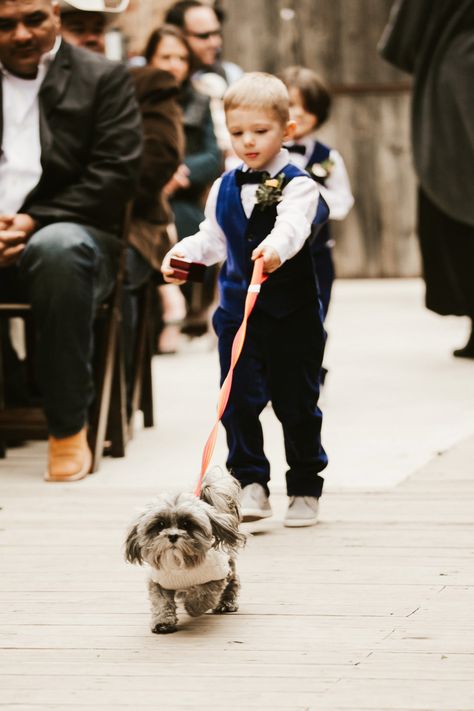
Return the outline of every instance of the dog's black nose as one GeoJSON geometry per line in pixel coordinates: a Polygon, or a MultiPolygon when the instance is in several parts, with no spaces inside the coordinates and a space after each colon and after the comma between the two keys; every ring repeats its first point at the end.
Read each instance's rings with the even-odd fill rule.
{"type": "Polygon", "coordinates": [[[170,534],[169,533],[168,538],[171,543],[175,543],[178,540],[179,536],[178,534],[170,534]]]}

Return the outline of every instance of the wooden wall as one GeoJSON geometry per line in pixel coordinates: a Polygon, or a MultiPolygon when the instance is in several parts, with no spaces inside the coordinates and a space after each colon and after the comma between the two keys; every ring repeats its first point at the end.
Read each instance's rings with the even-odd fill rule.
{"type": "MultiPolygon", "coordinates": [[[[411,163],[409,132],[409,77],[393,69],[378,56],[376,46],[388,16],[392,0],[220,0],[227,15],[224,35],[225,57],[240,64],[245,70],[261,70],[276,72],[288,65],[298,63],[314,68],[324,76],[333,88],[335,98],[332,116],[321,132],[321,137],[340,150],[346,161],[357,203],[346,221],[335,226],[337,271],[340,277],[362,277],[412,276],[419,274],[420,262],[414,230],[415,216],[415,181],[411,163]]],[[[140,48],[149,29],[161,21],[163,8],[172,3],[162,0],[133,0],[126,18],[127,31],[131,36],[130,49],[140,48]]]]}

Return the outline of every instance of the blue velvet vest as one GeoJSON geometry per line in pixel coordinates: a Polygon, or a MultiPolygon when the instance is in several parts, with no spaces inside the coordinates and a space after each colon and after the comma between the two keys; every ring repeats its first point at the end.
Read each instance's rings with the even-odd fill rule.
{"type": "MultiPolygon", "coordinates": [[[[241,200],[240,190],[235,181],[235,169],[225,174],[222,178],[216,206],[216,219],[227,238],[227,259],[222,268],[219,277],[220,304],[223,309],[237,316],[242,316],[246,294],[253,267],[251,256],[253,250],[273,229],[277,214],[276,204],[263,209],[256,204],[249,218],[245,215],[241,200]]],[[[307,240],[302,249],[270,276],[262,286],[257,303],[258,308],[275,317],[282,317],[313,301],[317,302],[318,294],[317,283],[307,240]]],[[[281,170],[285,175],[284,186],[295,177],[308,175],[295,166],[289,164],[281,170]]],[[[327,207],[324,203],[316,218],[319,222],[327,218],[327,207]]]]}
{"type": "MultiPolygon", "coordinates": [[[[316,140],[313,151],[306,165],[306,169],[308,169],[314,164],[324,163],[323,162],[329,159],[331,149],[326,145],[316,140]]],[[[318,232],[316,236],[313,231],[312,243],[313,251],[317,250],[319,246],[324,247],[331,239],[329,223],[326,223],[318,232]]],[[[318,177],[310,173],[311,176],[315,181],[324,186],[326,181],[326,177],[318,177]]]]}

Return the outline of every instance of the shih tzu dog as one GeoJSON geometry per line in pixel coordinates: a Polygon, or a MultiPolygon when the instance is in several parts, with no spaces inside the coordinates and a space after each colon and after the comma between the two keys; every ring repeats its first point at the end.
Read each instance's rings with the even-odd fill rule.
{"type": "Polygon", "coordinates": [[[150,570],[148,585],[152,616],[152,633],[171,633],[177,630],[176,600],[181,598],[188,614],[196,618],[211,609],[215,613],[226,613],[238,611],[237,598],[240,586],[235,564],[237,548],[245,543],[245,535],[239,532],[240,513],[239,504],[240,485],[233,477],[216,467],[205,475],[200,498],[190,493],[164,494],[146,508],[132,526],[126,539],[125,556],[130,563],[147,564],[150,570]]]}

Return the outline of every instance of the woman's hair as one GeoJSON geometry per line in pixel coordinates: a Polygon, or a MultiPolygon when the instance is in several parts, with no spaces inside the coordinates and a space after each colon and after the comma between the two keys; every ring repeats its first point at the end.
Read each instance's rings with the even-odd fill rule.
{"type": "Polygon", "coordinates": [[[224,108],[226,112],[235,108],[254,108],[272,112],[283,125],[289,121],[289,103],[288,92],[283,82],[275,76],[262,72],[253,72],[246,74],[228,88],[224,96],[224,108]]]}
{"type": "Polygon", "coordinates": [[[169,36],[173,37],[182,43],[188,52],[190,65],[191,63],[191,50],[183,32],[177,27],[173,25],[164,24],[160,27],[155,29],[148,38],[143,54],[146,60],[149,65],[154,56],[158,46],[164,38],[164,37],[169,36]]]}
{"type": "Polygon", "coordinates": [[[294,88],[298,89],[301,95],[302,102],[304,109],[318,119],[318,126],[320,126],[328,119],[331,105],[331,95],[326,85],[319,75],[312,70],[301,66],[291,66],[282,71],[279,76],[288,88],[294,88]]]}

